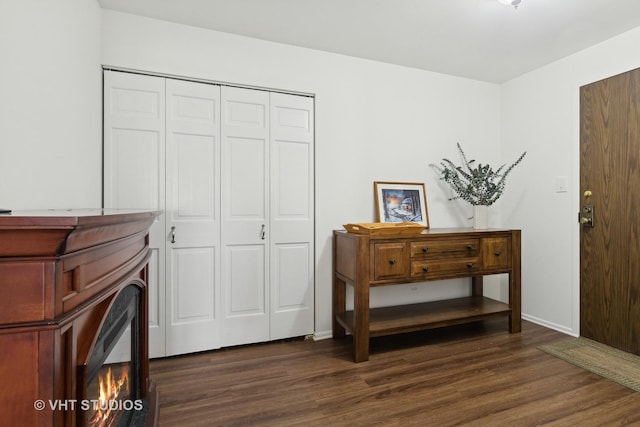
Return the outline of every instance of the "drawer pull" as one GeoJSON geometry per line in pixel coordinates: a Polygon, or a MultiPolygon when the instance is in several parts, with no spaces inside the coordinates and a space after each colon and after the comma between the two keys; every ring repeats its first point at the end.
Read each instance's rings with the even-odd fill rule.
{"type": "Polygon", "coordinates": [[[429,267],[427,266],[423,267],[422,266],[422,271],[426,273],[427,272],[429,271],[429,267]]]}
{"type": "Polygon", "coordinates": [[[391,259],[390,261],[389,259],[389,263],[390,265],[394,265],[396,264],[396,260],[395,259],[391,259]]]}
{"type": "Polygon", "coordinates": [[[474,264],[475,263],[470,262],[468,264],[467,262],[467,267],[469,268],[473,268],[474,264]]]}
{"type": "Polygon", "coordinates": [[[427,253],[429,252],[429,248],[427,247],[423,247],[422,250],[423,253],[427,253]]]}
{"type": "Polygon", "coordinates": [[[496,251],[495,253],[494,251],[494,255],[499,257],[500,255],[501,257],[501,253],[500,251],[496,251]]]}
{"type": "Polygon", "coordinates": [[[471,244],[468,244],[467,247],[468,250],[473,250],[474,248],[475,247],[471,244]]]}

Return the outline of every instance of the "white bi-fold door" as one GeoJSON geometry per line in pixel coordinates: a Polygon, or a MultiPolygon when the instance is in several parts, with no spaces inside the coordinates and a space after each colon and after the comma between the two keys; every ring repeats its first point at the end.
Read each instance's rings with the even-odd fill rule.
{"type": "Polygon", "coordinates": [[[146,76],[105,70],[104,101],[104,206],[116,208],[159,209],[165,211],[151,229],[150,298],[150,356],[158,357],[309,334],[313,332],[314,283],[313,278],[313,99],[308,97],[146,76]]]}
{"type": "Polygon", "coordinates": [[[313,98],[271,92],[270,97],[270,187],[270,248],[270,336],[271,340],[310,334],[314,329],[314,136],[313,98]]]}
{"type": "Polygon", "coordinates": [[[269,306],[269,279],[268,275],[269,257],[269,105],[269,93],[264,91],[224,87],[222,91],[222,146],[221,153],[225,167],[222,172],[222,195],[222,285],[223,317],[222,340],[223,346],[228,346],[269,340],[270,319],[269,306]]]}
{"type": "MultiPolygon", "coordinates": [[[[165,83],[163,78],[104,71],[103,114],[104,125],[103,145],[103,203],[105,208],[165,210],[165,83]]],[[[150,229],[149,242],[151,253],[149,264],[148,302],[149,316],[149,357],[157,357],[166,355],[165,342],[166,329],[165,314],[165,249],[166,245],[165,214],[159,216],[150,229]]],[[[121,360],[131,356],[127,346],[129,339],[127,332],[113,351],[115,358],[121,360]]]]}
{"type": "Polygon", "coordinates": [[[219,122],[220,86],[168,79],[166,83],[166,227],[169,237],[166,246],[166,352],[167,356],[211,349],[220,347],[220,214],[219,196],[220,192],[220,127],[219,122]]]}
{"type": "Polygon", "coordinates": [[[159,209],[164,212],[151,228],[150,239],[151,249],[149,295],[149,351],[152,358],[211,349],[220,347],[219,296],[219,192],[220,146],[219,123],[219,86],[118,72],[104,71],[104,206],[111,208],[159,209]]]}
{"type": "Polygon", "coordinates": [[[228,346],[310,334],[313,330],[314,313],[313,258],[313,98],[242,88],[222,87],[222,94],[222,252],[222,346],[228,346]]]}

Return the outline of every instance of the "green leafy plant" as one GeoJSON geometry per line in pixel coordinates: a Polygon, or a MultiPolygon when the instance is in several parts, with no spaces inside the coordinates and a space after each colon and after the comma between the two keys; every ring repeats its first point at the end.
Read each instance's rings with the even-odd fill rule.
{"type": "Polygon", "coordinates": [[[474,160],[468,160],[461,146],[457,142],[457,146],[464,165],[456,166],[451,160],[444,158],[439,165],[433,164],[429,165],[440,173],[440,179],[451,186],[456,195],[448,200],[462,199],[473,205],[484,205],[488,206],[494,204],[504,192],[506,184],[506,178],[516,165],[520,163],[526,155],[526,151],[512,164],[505,169],[506,163],[495,170],[490,165],[478,163],[474,160]]]}

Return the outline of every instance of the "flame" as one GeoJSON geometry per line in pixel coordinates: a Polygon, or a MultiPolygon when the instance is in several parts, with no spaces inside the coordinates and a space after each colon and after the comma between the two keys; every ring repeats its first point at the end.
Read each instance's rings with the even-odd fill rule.
{"type": "Polygon", "coordinates": [[[107,427],[112,425],[116,418],[112,416],[113,411],[110,404],[111,401],[117,401],[123,390],[128,396],[129,390],[129,376],[128,369],[123,366],[119,378],[114,374],[110,366],[104,375],[98,374],[99,388],[99,401],[95,406],[96,412],[89,421],[89,425],[99,427],[107,427]]]}

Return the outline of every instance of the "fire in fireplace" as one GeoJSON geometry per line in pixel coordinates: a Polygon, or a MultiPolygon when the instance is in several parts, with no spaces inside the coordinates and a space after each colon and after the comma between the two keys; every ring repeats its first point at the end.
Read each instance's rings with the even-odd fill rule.
{"type": "Polygon", "coordinates": [[[131,397],[130,392],[129,365],[128,362],[112,364],[105,364],[102,370],[92,382],[88,386],[88,396],[97,396],[97,403],[95,399],[90,399],[88,404],[89,408],[86,413],[87,425],[94,427],[108,427],[114,425],[123,410],[132,410],[138,408],[142,410],[143,406],[139,400],[137,404],[131,397]]]}

